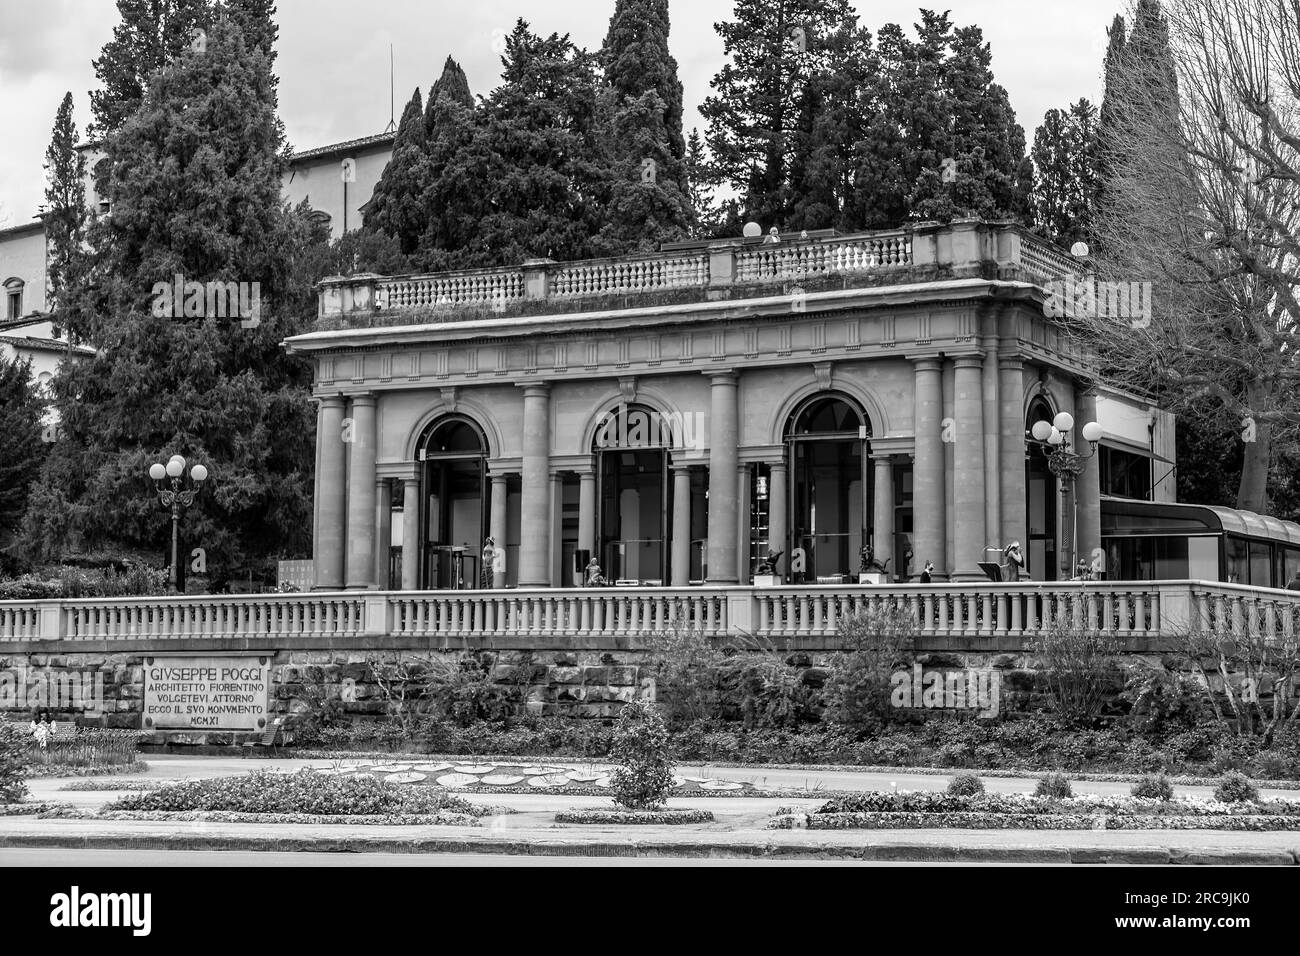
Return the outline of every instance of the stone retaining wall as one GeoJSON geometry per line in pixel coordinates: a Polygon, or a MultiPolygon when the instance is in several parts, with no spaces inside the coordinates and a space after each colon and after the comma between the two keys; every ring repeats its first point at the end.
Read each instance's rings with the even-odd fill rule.
{"type": "MultiPolygon", "coordinates": [[[[657,691],[645,651],[476,651],[284,650],[270,653],[269,713],[292,722],[327,701],[337,701],[343,713],[355,720],[376,719],[392,710],[391,697],[401,691],[400,666],[432,661],[441,667],[458,666],[474,654],[486,683],[517,697],[516,711],[542,716],[606,719],[614,717],[624,703],[639,695],[653,697],[657,691]]],[[[8,654],[0,657],[0,717],[27,722],[36,707],[48,707],[54,719],[107,727],[141,729],[147,653],[8,654]],[[26,696],[18,697],[16,683],[26,678],[26,696]],[[81,688],[81,701],[71,693],[81,688]]],[[[1035,672],[1039,662],[1025,653],[921,652],[915,657],[924,673],[958,674],[968,669],[986,669],[999,675],[1001,712],[1030,709],[1048,704],[1043,686],[1035,672]]],[[[261,735],[257,732],[160,730],[147,733],[146,743],[189,745],[230,745],[261,735]]],[[[836,652],[792,652],[787,658],[813,687],[823,683],[836,652]]],[[[952,710],[918,705],[914,709],[919,716],[952,710]]],[[[1160,666],[1160,657],[1144,656],[1144,660],[1160,666]]],[[[1130,664],[1140,658],[1131,654],[1122,661],[1130,664]]]]}

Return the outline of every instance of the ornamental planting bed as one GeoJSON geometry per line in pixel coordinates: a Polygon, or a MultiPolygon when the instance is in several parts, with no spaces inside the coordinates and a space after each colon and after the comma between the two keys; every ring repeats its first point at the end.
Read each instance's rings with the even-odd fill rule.
{"type": "Polygon", "coordinates": [[[709,823],[715,820],[711,811],[699,809],[664,808],[653,810],[633,810],[622,808],[580,808],[557,813],[555,817],[556,823],[577,824],[648,825],[671,825],[709,823]]]}
{"type": "Polygon", "coordinates": [[[195,821],[252,823],[332,823],[478,825],[479,818],[500,811],[471,803],[440,789],[413,788],[362,775],[344,776],[305,769],[290,773],[261,770],[244,775],[181,781],[136,793],[127,793],[97,811],[49,804],[36,815],[114,820],[195,821]]]}
{"type": "MultiPolygon", "coordinates": [[[[330,768],[320,773],[347,779],[370,778],[392,783],[438,788],[470,793],[524,793],[562,795],[609,795],[612,767],[602,766],[575,768],[545,763],[510,763],[485,761],[481,763],[418,763],[375,764],[330,768]]],[[[673,779],[675,796],[807,796],[801,791],[760,791],[750,783],[676,774],[673,779]]]]}
{"type": "Polygon", "coordinates": [[[1187,798],[1166,801],[1125,796],[1087,795],[1056,799],[1017,794],[983,794],[959,796],[935,792],[872,792],[835,797],[811,812],[782,807],[768,824],[771,829],[969,829],[1138,830],[1193,829],[1280,831],[1300,830],[1300,801],[1266,798],[1251,801],[1225,802],[1187,798]]]}

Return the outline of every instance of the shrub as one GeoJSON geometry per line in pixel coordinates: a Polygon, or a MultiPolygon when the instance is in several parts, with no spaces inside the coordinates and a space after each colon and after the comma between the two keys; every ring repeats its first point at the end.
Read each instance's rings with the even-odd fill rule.
{"type": "Polygon", "coordinates": [[[672,787],[673,768],[670,756],[667,730],[662,719],[651,703],[635,699],[623,708],[614,731],[611,758],[620,765],[611,776],[611,787],[616,803],[633,810],[654,809],[663,806],[672,787]]]}
{"type": "Polygon", "coordinates": [[[1119,679],[1116,657],[1123,649],[1121,642],[1105,634],[1054,624],[1046,633],[1029,644],[1029,649],[1041,657],[1047,685],[1056,703],[1058,711],[1066,720],[1077,721],[1095,717],[1107,699],[1112,697],[1119,679]]]}
{"type": "Polygon", "coordinates": [[[320,815],[432,814],[444,810],[480,816],[489,812],[458,797],[433,788],[404,786],[383,782],[364,775],[342,776],[303,769],[291,774],[259,771],[239,776],[182,781],[154,791],[123,796],[105,808],[111,810],[158,811],[227,811],[253,813],[294,813],[320,815]]]}
{"type": "Polygon", "coordinates": [[[1245,775],[1238,772],[1229,772],[1222,777],[1214,792],[1214,798],[1223,803],[1254,802],[1259,799],[1259,792],[1255,785],[1245,775]]]}
{"type": "Polygon", "coordinates": [[[0,803],[11,803],[21,801],[28,793],[25,781],[27,775],[30,740],[7,723],[0,722],[0,803]]]}
{"type": "Polygon", "coordinates": [[[1072,797],[1072,788],[1068,777],[1064,774],[1057,772],[1049,772],[1039,779],[1035,788],[1034,795],[1040,797],[1059,799],[1064,799],[1072,797]]]}
{"type": "Polygon", "coordinates": [[[891,675],[894,669],[906,662],[906,654],[915,644],[917,622],[906,607],[891,606],[846,616],[839,620],[837,632],[845,650],[834,658],[824,689],[827,719],[855,729],[869,729],[881,726],[894,714],[891,708],[891,675]]]}
{"type": "Polygon", "coordinates": [[[675,728],[722,716],[724,654],[701,629],[689,627],[680,616],[674,619],[668,631],[652,635],[649,641],[650,666],[656,681],[656,700],[663,706],[665,719],[675,728]]]}
{"type": "Polygon", "coordinates": [[[1163,774],[1145,775],[1131,787],[1131,793],[1133,797],[1166,801],[1172,800],[1174,795],[1173,787],[1168,778],[1163,774]]]}
{"type": "Polygon", "coordinates": [[[1208,715],[1208,691],[1199,681],[1183,673],[1173,672],[1139,663],[1130,672],[1120,698],[1130,703],[1130,717],[1133,728],[1139,732],[1162,736],[1192,729],[1208,715]]]}
{"type": "Polygon", "coordinates": [[[971,772],[963,771],[954,775],[947,787],[947,793],[954,796],[970,796],[985,792],[985,787],[979,776],[971,772]]]}
{"type": "Polygon", "coordinates": [[[141,735],[138,731],[94,728],[78,728],[66,729],[61,724],[58,733],[50,737],[43,748],[33,748],[31,762],[43,766],[90,767],[130,766],[138,761],[138,747],[141,735]]]}

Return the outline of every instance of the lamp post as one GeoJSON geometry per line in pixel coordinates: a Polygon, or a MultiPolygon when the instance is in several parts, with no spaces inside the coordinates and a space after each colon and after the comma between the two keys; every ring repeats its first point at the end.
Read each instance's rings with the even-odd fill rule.
{"type": "Polygon", "coordinates": [[[172,456],[166,465],[156,463],[150,466],[148,475],[153,480],[162,505],[171,509],[172,523],[171,581],[173,590],[180,592],[179,566],[179,522],[182,509],[191,505],[208,475],[208,469],[203,464],[194,464],[189,471],[190,487],[185,487],[186,460],[180,454],[172,456]]]}
{"type": "Polygon", "coordinates": [[[1080,454],[1073,449],[1071,436],[1075,424],[1073,416],[1065,412],[1057,414],[1051,422],[1040,420],[1033,425],[1031,431],[1032,438],[1042,449],[1046,455],[1049,470],[1058,478],[1062,491],[1069,494],[1072,517],[1069,542],[1066,550],[1069,561],[1068,568],[1072,577],[1077,563],[1077,541],[1078,503],[1075,489],[1077,477],[1086,469],[1086,461],[1095,455],[1098,443],[1103,434],[1103,429],[1097,422],[1091,421],[1083,425],[1080,436],[1089,444],[1088,454],[1080,454]]]}

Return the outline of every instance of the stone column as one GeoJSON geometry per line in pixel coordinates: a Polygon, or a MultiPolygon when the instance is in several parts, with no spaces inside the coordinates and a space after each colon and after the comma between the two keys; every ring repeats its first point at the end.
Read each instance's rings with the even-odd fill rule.
{"type": "Polygon", "coordinates": [[[948,570],[946,550],[944,451],[942,428],[942,366],[940,360],[927,358],[915,360],[915,450],[913,474],[913,512],[914,544],[913,573],[918,576],[928,561],[934,564],[936,577],[945,577],[948,570]]]}
{"type": "Polygon", "coordinates": [[[708,517],[707,532],[708,584],[734,584],[738,583],[737,540],[738,509],[736,472],[738,456],[737,379],[734,372],[710,373],[711,395],[708,517]]]}
{"type": "Polygon", "coordinates": [[[374,560],[376,542],[375,511],[376,451],[375,423],[376,400],[373,394],[353,396],[348,508],[346,586],[350,589],[375,587],[374,560]]]}
{"type": "Polygon", "coordinates": [[[388,479],[381,478],[376,480],[375,493],[376,546],[375,551],[375,583],[382,590],[391,589],[391,581],[389,576],[392,535],[391,491],[388,479]]]}
{"type": "MultiPolygon", "coordinates": [[[[1000,472],[999,491],[1001,519],[1000,543],[1004,546],[1018,540],[1027,556],[1028,550],[1025,423],[1023,363],[1020,357],[1003,355],[999,359],[999,427],[1001,435],[999,444],[1000,472]]],[[[1034,569],[1040,575],[1043,569],[1034,569]]]]}
{"type": "Polygon", "coordinates": [[[984,354],[982,373],[985,497],[985,518],[986,532],[990,539],[988,543],[1005,546],[1007,542],[1001,540],[1001,497],[1000,493],[1001,439],[999,391],[999,368],[998,364],[999,340],[995,334],[982,339],[984,354]]]}
{"type": "Polygon", "coordinates": [[[1097,420],[1097,395],[1094,389],[1076,393],[1076,421],[1072,436],[1072,444],[1076,453],[1093,455],[1085,461],[1083,471],[1076,480],[1076,496],[1078,512],[1078,556],[1091,567],[1095,550],[1101,549],[1099,459],[1082,435],[1084,424],[1097,420]]]}
{"type": "Polygon", "coordinates": [[[894,559],[894,508],[893,465],[892,458],[888,455],[874,456],[875,471],[874,494],[874,530],[873,543],[876,560],[884,565],[887,560],[894,559]]]}
{"type": "Polygon", "coordinates": [[[563,475],[557,472],[550,475],[551,520],[549,526],[548,554],[551,562],[550,587],[565,587],[564,578],[562,536],[563,492],[563,475]]]}
{"type": "Polygon", "coordinates": [[[314,530],[314,586],[318,589],[341,589],[344,584],[344,567],[346,500],[345,446],[343,438],[344,397],[332,396],[320,400],[317,429],[318,469],[315,477],[316,513],[316,526],[314,530]]]}
{"type": "Polygon", "coordinates": [[[675,587],[683,587],[689,585],[690,559],[690,531],[691,523],[690,466],[682,464],[672,464],[673,486],[672,536],[670,558],[670,584],[675,587]]]}
{"type": "Polygon", "coordinates": [[[402,557],[402,575],[401,586],[403,590],[415,590],[419,588],[420,554],[419,540],[420,536],[420,481],[415,478],[407,478],[403,480],[402,557]]]}
{"type": "MultiPolygon", "coordinates": [[[[490,533],[493,539],[495,547],[504,551],[507,545],[508,529],[508,474],[494,472],[491,476],[491,493],[489,524],[490,533]]],[[[506,587],[506,573],[504,560],[498,559],[494,566],[502,568],[492,572],[492,588],[500,589],[506,587]]]]}
{"type": "Polygon", "coordinates": [[[752,520],[751,513],[751,471],[748,463],[740,463],[737,468],[737,575],[739,583],[748,583],[750,571],[750,540],[752,520]]]}
{"type": "Polygon", "coordinates": [[[788,544],[788,518],[787,469],[786,461],[782,460],[770,463],[769,490],[769,525],[768,548],[785,552],[778,565],[779,575],[784,581],[784,576],[789,567],[790,551],[788,544]]]}
{"type": "Polygon", "coordinates": [[[977,564],[985,557],[984,549],[989,543],[986,538],[986,519],[982,374],[982,358],[977,355],[966,355],[955,358],[954,420],[955,432],[954,469],[954,512],[950,519],[953,523],[955,552],[950,558],[954,576],[966,580],[978,580],[984,577],[977,564]]]}
{"type": "Polygon", "coordinates": [[[550,583],[551,563],[548,551],[551,537],[551,493],[549,467],[550,433],[548,384],[530,384],[523,387],[524,394],[521,519],[521,540],[518,582],[520,587],[545,587],[550,583]]]}

